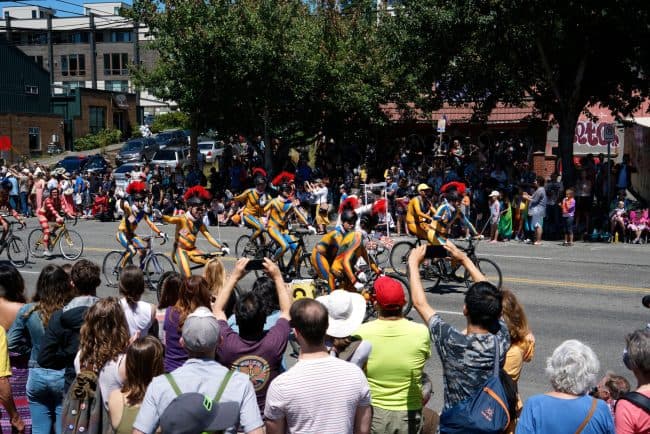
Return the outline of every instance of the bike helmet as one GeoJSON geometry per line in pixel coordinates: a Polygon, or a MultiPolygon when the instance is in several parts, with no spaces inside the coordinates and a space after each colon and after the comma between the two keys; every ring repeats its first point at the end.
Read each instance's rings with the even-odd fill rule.
{"type": "Polygon", "coordinates": [[[13,186],[11,182],[8,180],[3,180],[0,184],[2,188],[2,189],[7,190],[11,190],[13,186]]]}
{"type": "Polygon", "coordinates": [[[262,175],[256,175],[254,179],[254,185],[257,186],[261,186],[266,184],[267,182],[267,178],[262,175]]]}
{"type": "Polygon", "coordinates": [[[284,182],[280,184],[278,189],[279,189],[280,192],[289,192],[289,194],[292,190],[291,184],[284,182]]]}
{"type": "Polygon", "coordinates": [[[186,191],[183,197],[185,201],[188,206],[199,206],[204,204],[211,199],[211,195],[204,187],[200,186],[196,186],[191,188],[186,191]]]}
{"type": "Polygon", "coordinates": [[[344,223],[348,223],[353,225],[356,224],[357,219],[357,215],[354,211],[350,210],[345,210],[341,215],[341,222],[344,223]]]}

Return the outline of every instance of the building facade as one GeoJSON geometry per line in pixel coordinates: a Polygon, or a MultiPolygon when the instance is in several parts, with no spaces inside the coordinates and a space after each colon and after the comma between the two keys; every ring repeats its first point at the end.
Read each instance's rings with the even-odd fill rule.
{"type": "Polygon", "coordinates": [[[142,90],[136,89],[129,72],[130,65],[143,64],[152,68],[157,58],[155,53],[146,49],[144,42],[148,39],[147,29],[120,15],[120,9],[129,6],[120,2],[84,3],[85,16],[58,17],[55,10],[37,6],[26,6],[4,7],[0,26],[10,44],[21,50],[35,62],[49,72],[49,77],[55,94],[67,94],[71,89],[86,88],[136,94],[139,122],[146,115],[155,115],[176,108],[173,104],[162,101],[142,90]]]}

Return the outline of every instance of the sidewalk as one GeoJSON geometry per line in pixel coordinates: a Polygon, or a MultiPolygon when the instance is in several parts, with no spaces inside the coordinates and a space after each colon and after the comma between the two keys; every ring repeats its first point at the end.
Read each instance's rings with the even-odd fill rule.
{"type": "MultiPolygon", "coordinates": [[[[31,162],[37,162],[43,165],[47,166],[55,164],[59,161],[65,157],[71,156],[82,155],[93,155],[98,153],[102,153],[102,148],[97,148],[89,150],[81,151],[66,151],[59,154],[50,155],[46,155],[41,157],[35,158],[30,159],[31,162]]],[[[103,150],[105,154],[114,152],[118,150],[123,146],[124,142],[119,143],[106,146],[103,150]]]]}

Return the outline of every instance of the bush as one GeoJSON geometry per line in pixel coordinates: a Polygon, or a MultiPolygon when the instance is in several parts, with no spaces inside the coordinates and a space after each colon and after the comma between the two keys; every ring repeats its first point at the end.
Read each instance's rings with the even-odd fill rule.
{"type": "Polygon", "coordinates": [[[91,134],[78,138],[74,142],[74,151],[82,151],[100,148],[119,142],[122,134],[121,131],[112,129],[104,129],[95,134],[91,134]]]}
{"type": "Polygon", "coordinates": [[[177,111],[161,114],[156,116],[151,126],[152,133],[157,133],[164,130],[171,129],[176,129],[176,128],[185,130],[190,128],[189,116],[183,112],[177,111]]]}

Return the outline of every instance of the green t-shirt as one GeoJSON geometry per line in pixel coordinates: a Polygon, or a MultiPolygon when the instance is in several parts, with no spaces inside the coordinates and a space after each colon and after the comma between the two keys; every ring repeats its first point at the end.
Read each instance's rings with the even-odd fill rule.
{"type": "Polygon", "coordinates": [[[367,365],[367,376],[371,391],[372,405],[387,410],[417,410],[422,408],[422,387],[421,380],[423,368],[426,361],[431,354],[431,347],[428,328],[422,324],[415,323],[405,319],[398,320],[377,320],[363,324],[356,333],[365,341],[369,341],[372,345],[372,349],[367,365]]]}

